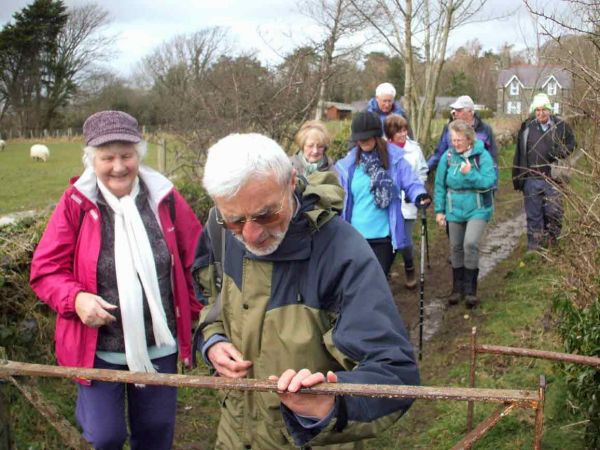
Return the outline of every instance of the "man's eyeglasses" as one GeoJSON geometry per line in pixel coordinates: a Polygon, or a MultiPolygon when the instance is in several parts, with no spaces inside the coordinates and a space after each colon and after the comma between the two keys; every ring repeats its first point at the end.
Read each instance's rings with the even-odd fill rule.
{"type": "Polygon", "coordinates": [[[269,211],[264,213],[233,220],[228,220],[222,216],[218,208],[216,208],[216,214],[215,218],[218,223],[232,231],[237,233],[241,232],[244,226],[247,222],[254,221],[257,225],[266,226],[270,225],[278,220],[283,210],[285,201],[288,196],[287,192],[285,193],[281,201],[279,208],[275,211],[269,211]]]}

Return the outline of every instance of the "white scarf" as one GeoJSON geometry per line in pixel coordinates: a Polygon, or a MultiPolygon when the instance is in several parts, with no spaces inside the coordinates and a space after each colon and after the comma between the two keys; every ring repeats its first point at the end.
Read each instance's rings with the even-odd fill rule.
{"type": "Polygon", "coordinates": [[[126,361],[131,372],[156,372],[149,357],[146,340],[143,312],[143,294],[145,292],[150,311],[156,346],[175,346],[175,341],[168,327],[165,313],[162,303],[153,253],[146,230],[135,203],[135,199],[139,192],[139,178],[136,177],[131,193],[120,198],[115,197],[98,178],[97,184],[105,200],[114,212],[115,228],[114,254],[117,283],[124,336],[126,361]]]}

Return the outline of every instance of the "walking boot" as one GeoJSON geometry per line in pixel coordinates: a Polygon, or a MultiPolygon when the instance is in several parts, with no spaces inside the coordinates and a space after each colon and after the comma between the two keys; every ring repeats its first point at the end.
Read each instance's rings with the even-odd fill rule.
{"type": "Polygon", "coordinates": [[[453,282],[452,291],[447,298],[448,306],[457,305],[464,297],[464,274],[465,270],[464,267],[456,268],[453,267],[453,282]]]}
{"type": "Polygon", "coordinates": [[[416,278],[415,269],[414,267],[405,267],[405,287],[408,289],[413,289],[417,286],[417,282],[416,278]]]}
{"type": "Polygon", "coordinates": [[[477,284],[479,269],[469,269],[465,268],[464,290],[465,294],[465,299],[467,308],[471,309],[477,307],[480,302],[477,296],[477,284]]]}

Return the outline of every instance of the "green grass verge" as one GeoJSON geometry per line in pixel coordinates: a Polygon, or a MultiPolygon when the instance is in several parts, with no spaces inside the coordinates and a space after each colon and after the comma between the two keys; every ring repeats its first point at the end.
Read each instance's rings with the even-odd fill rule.
{"type": "MultiPolygon", "coordinates": [[[[530,255],[522,256],[525,247],[523,242],[512,260],[506,261],[480,285],[481,307],[472,312],[460,307],[449,310],[445,320],[445,328],[428,346],[421,368],[423,385],[467,387],[469,370],[468,350],[459,350],[459,346],[468,344],[471,326],[478,326],[478,342],[482,343],[558,351],[562,350],[552,322],[550,291],[555,274],[545,268],[544,260],[540,256],[530,255]]],[[[544,449],[558,449],[585,450],[586,446],[583,439],[584,427],[579,418],[569,412],[565,383],[558,364],[542,360],[491,355],[479,355],[476,375],[476,387],[507,389],[537,389],[540,374],[545,374],[547,383],[544,430],[542,445],[544,449]]],[[[367,448],[390,449],[449,449],[466,434],[466,403],[454,401],[421,401],[416,402],[403,419],[391,429],[368,443],[367,448]]],[[[533,447],[535,413],[530,410],[514,410],[472,448],[489,450],[528,449],[533,447]]],[[[474,423],[477,424],[498,407],[494,404],[475,403],[474,423]]]]}
{"type": "MultiPolygon", "coordinates": [[[[29,149],[34,142],[8,142],[4,151],[0,152],[0,215],[34,209],[42,209],[55,204],[69,184],[70,177],[78,176],[83,172],[82,153],[82,143],[53,141],[47,144],[50,151],[50,157],[46,163],[32,160],[29,156],[29,149]]],[[[156,148],[153,144],[149,146],[145,162],[152,167],[156,167],[156,148]]]]}

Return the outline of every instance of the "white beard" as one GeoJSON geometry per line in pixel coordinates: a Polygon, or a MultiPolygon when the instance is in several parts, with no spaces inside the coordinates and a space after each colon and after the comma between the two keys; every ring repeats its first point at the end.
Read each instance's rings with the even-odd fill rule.
{"type": "Polygon", "coordinates": [[[258,248],[245,242],[244,237],[240,234],[233,234],[236,239],[244,244],[245,248],[251,253],[257,256],[264,256],[269,255],[276,251],[285,237],[287,230],[286,231],[269,233],[270,238],[276,238],[270,246],[258,248]]]}

